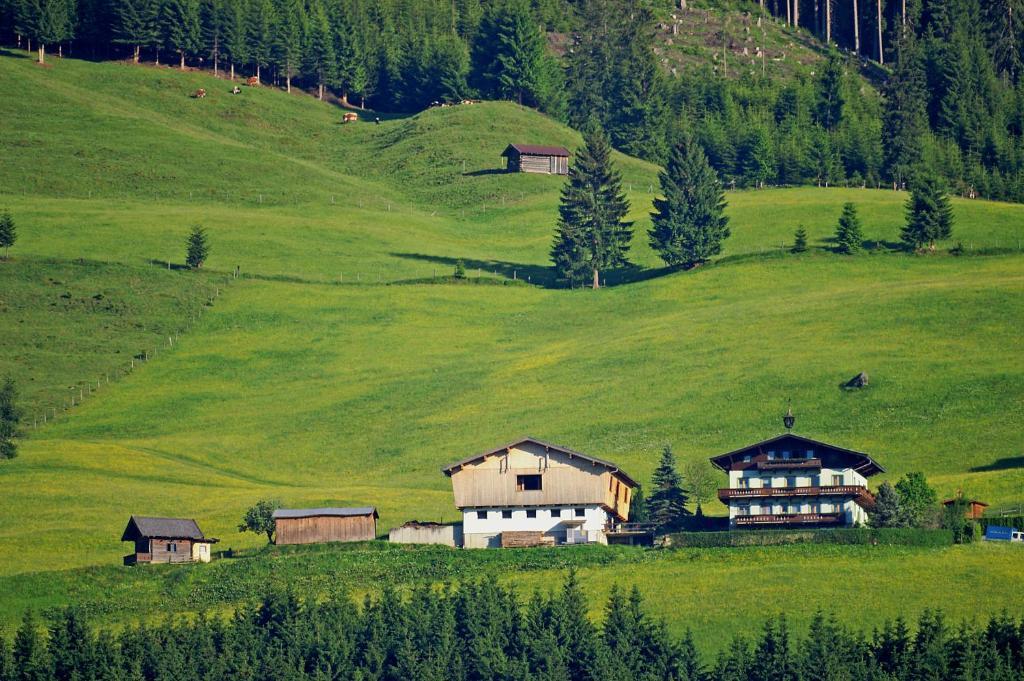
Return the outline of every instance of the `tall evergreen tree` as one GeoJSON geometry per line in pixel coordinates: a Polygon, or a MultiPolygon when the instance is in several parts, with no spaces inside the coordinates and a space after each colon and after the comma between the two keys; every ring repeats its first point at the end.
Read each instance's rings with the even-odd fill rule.
{"type": "Polygon", "coordinates": [[[858,253],[862,248],[864,238],[860,220],[854,203],[848,202],[843,205],[843,210],[838,223],[835,238],[836,250],[840,253],[850,255],[858,253]]]}
{"type": "Polygon", "coordinates": [[[886,173],[895,188],[902,188],[912,168],[918,164],[922,156],[922,147],[927,126],[926,103],[926,79],[919,44],[913,26],[915,19],[910,16],[911,27],[898,32],[896,64],[883,88],[884,104],[883,129],[882,133],[886,173]]]}
{"type": "Polygon", "coordinates": [[[209,57],[213,65],[215,76],[219,75],[221,58],[225,51],[224,43],[227,20],[228,0],[200,0],[201,47],[204,56],[209,57]]]}
{"type": "Polygon", "coordinates": [[[648,513],[651,521],[656,524],[661,531],[670,531],[680,529],[689,513],[686,507],[687,501],[687,493],[683,486],[683,479],[678,471],[675,457],[671,447],[667,445],[663,450],[659,464],[652,476],[651,494],[647,500],[648,513]]]}
{"type": "Polygon", "coordinates": [[[950,238],[952,234],[953,220],[952,207],[942,185],[942,181],[935,174],[922,170],[915,174],[910,184],[911,195],[907,203],[907,223],[901,233],[901,240],[908,249],[917,250],[927,245],[933,250],[936,242],[950,238]]]}
{"type": "Polygon", "coordinates": [[[984,4],[986,11],[985,21],[995,67],[999,73],[1016,82],[1020,76],[1024,59],[1024,0],[988,0],[984,4]]]}
{"type": "Polygon", "coordinates": [[[230,79],[234,82],[236,67],[249,62],[246,4],[245,0],[224,0],[226,4],[224,15],[224,45],[229,61],[230,79]]]}
{"type": "Polygon", "coordinates": [[[592,273],[592,288],[600,288],[600,272],[628,263],[626,256],[632,235],[632,222],[625,220],[630,206],[622,190],[621,177],[612,165],[610,144],[600,128],[595,128],[585,135],[583,148],[578,151],[569,171],[569,177],[562,191],[558,228],[551,255],[558,277],[571,285],[580,282],[584,273],[592,273]]]}
{"type": "Polygon", "coordinates": [[[669,266],[689,268],[703,263],[721,252],[721,244],[730,234],[728,219],[724,214],[726,203],[724,193],[715,172],[710,166],[702,149],[688,134],[672,150],[666,168],[658,175],[663,198],[654,199],[655,211],[652,215],[652,227],[649,233],[651,246],[669,266]]]}
{"type": "Polygon", "coordinates": [[[261,77],[261,69],[270,65],[273,53],[274,39],[274,30],[276,19],[274,6],[270,0],[251,0],[248,7],[246,31],[246,52],[254,69],[254,74],[258,81],[261,77]]]}
{"type": "Polygon", "coordinates": [[[10,212],[4,211],[0,216],[0,247],[4,248],[4,259],[9,258],[9,249],[17,242],[17,235],[16,226],[13,217],[10,212]]]}
{"type": "Polygon", "coordinates": [[[20,434],[20,423],[22,412],[17,402],[18,399],[16,385],[11,377],[7,377],[0,388],[0,459],[14,459],[17,455],[17,446],[16,439],[20,434]]]}
{"type": "Polygon", "coordinates": [[[200,225],[195,225],[192,229],[188,238],[187,245],[186,265],[190,268],[195,269],[201,268],[208,256],[209,252],[209,245],[207,240],[206,231],[200,225]]]}
{"type": "Polygon", "coordinates": [[[161,15],[161,30],[167,49],[178,53],[180,69],[185,70],[186,58],[196,53],[200,46],[201,35],[199,6],[197,0],[163,0],[161,15]]]}
{"type": "Polygon", "coordinates": [[[845,103],[845,84],[844,63],[839,51],[833,50],[826,61],[818,80],[818,99],[815,116],[818,123],[827,130],[833,130],[838,128],[843,119],[843,111],[845,103]]]}
{"type": "Polygon", "coordinates": [[[902,527],[905,523],[905,517],[900,504],[899,496],[890,482],[885,481],[880,486],[877,493],[875,509],[870,513],[869,522],[872,527],[902,527]]]}
{"type": "Polygon", "coordinates": [[[276,16],[276,21],[273,25],[271,47],[272,60],[279,73],[284,75],[287,92],[291,92],[292,79],[301,64],[303,49],[303,40],[306,30],[306,19],[302,3],[298,0],[279,0],[276,16]]]}
{"type": "Polygon", "coordinates": [[[317,85],[318,99],[323,99],[326,85],[335,81],[336,56],[334,50],[334,43],[329,20],[323,5],[319,0],[314,0],[309,4],[307,27],[304,42],[303,54],[304,70],[310,80],[317,85]]]}

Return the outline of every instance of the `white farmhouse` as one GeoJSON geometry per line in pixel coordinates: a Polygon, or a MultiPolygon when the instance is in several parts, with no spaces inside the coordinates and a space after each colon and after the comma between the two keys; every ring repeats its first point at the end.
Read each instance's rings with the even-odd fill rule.
{"type": "Polygon", "coordinates": [[[638,484],[615,464],[563,447],[528,437],[473,456],[444,468],[442,472],[451,477],[456,506],[463,512],[463,541],[466,548],[533,545],[547,543],[605,543],[608,526],[627,520],[632,491],[638,484]]]}
{"type": "Polygon", "coordinates": [[[738,529],[761,528],[851,526],[867,523],[867,511],[874,508],[875,499],[868,489],[867,478],[885,470],[866,454],[788,433],[710,459],[712,464],[729,475],[729,487],[718,491],[719,499],[729,507],[730,527],[738,529]]]}

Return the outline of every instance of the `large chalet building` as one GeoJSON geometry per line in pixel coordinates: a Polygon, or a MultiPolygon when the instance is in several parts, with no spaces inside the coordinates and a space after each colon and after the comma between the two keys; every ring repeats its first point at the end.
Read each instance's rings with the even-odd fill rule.
{"type": "Polygon", "coordinates": [[[444,468],[443,472],[451,478],[456,505],[463,514],[463,545],[467,548],[503,547],[548,544],[606,542],[608,527],[627,520],[633,490],[638,484],[615,464],[557,445],[527,437],[470,457],[444,468]]]}
{"type": "Polygon", "coordinates": [[[776,437],[711,458],[712,464],[729,475],[729,486],[718,491],[719,499],[729,507],[729,526],[735,529],[809,527],[839,527],[866,524],[868,511],[873,510],[875,499],[868,489],[867,478],[885,470],[868,455],[787,432],[776,437]]]}

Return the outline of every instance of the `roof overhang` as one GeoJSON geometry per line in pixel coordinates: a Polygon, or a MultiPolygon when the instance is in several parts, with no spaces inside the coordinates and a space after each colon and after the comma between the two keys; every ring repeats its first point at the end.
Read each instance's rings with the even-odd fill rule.
{"type": "Polygon", "coordinates": [[[490,456],[501,455],[516,447],[528,443],[543,447],[549,451],[556,451],[573,458],[579,458],[606,468],[623,482],[632,488],[638,487],[638,483],[614,463],[579,452],[566,447],[543,441],[534,437],[526,436],[495,448],[472,456],[442,468],[442,472],[449,477],[468,464],[483,460],[490,456]]]}
{"type": "Polygon", "coordinates": [[[786,439],[793,439],[805,444],[828,449],[860,459],[858,463],[851,468],[866,477],[885,472],[885,469],[867,454],[791,433],[784,433],[774,437],[751,445],[745,446],[727,453],[709,458],[713,466],[727,473],[735,457],[769,446],[786,439]]]}

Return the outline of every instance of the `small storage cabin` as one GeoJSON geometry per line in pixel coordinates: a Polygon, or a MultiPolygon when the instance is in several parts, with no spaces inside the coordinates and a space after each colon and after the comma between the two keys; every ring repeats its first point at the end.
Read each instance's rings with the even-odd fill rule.
{"type": "Polygon", "coordinates": [[[512,172],[522,172],[563,175],[568,174],[568,164],[569,152],[565,147],[516,144],[511,144],[501,153],[507,162],[507,171],[512,172]]]}
{"type": "Polygon", "coordinates": [[[210,546],[219,540],[212,538],[206,538],[194,519],[150,517],[132,515],[122,536],[122,541],[135,542],[135,552],[124,557],[123,561],[125,565],[133,565],[139,563],[171,563],[210,562],[211,558],[210,546]]]}
{"type": "Polygon", "coordinates": [[[959,504],[963,506],[965,518],[974,520],[981,519],[983,516],[988,504],[979,500],[969,499],[964,499],[959,496],[953,499],[949,499],[942,502],[945,507],[950,507],[959,504]]]}
{"type": "Polygon", "coordinates": [[[374,507],[346,508],[280,509],[273,513],[277,545],[335,542],[367,541],[375,539],[378,514],[374,507]]]}

